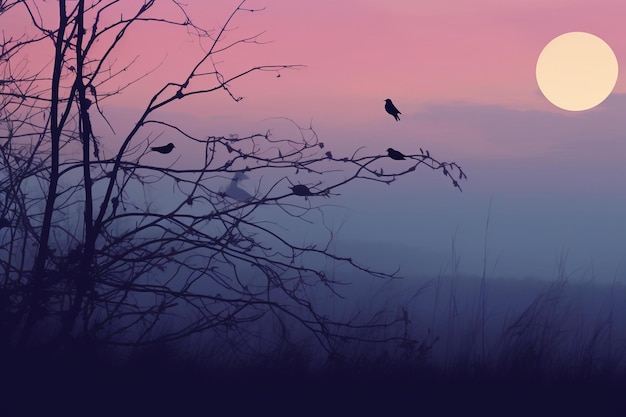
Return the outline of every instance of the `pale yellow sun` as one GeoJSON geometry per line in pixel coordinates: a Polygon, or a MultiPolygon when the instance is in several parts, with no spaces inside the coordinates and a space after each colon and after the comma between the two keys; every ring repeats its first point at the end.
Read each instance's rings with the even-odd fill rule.
{"type": "Polygon", "coordinates": [[[612,91],[616,84],[618,73],[618,62],[615,55],[609,45],[597,36],[583,32],[569,32],[556,37],[545,46],[538,58],[536,69],[536,76],[539,88],[543,94],[551,103],[560,108],[571,111],[580,111],[592,108],[603,102],[612,91]]]}

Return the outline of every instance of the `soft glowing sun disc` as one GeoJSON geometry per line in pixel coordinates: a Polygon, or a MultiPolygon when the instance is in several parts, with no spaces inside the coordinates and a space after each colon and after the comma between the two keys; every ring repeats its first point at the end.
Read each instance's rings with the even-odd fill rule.
{"type": "Polygon", "coordinates": [[[597,36],[583,32],[569,32],[556,37],[545,46],[538,58],[536,69],[536,76],[539,88],[545,97],[557,107],[571,111],[578,111],[590,109],[598,105],[606,99],[615,86],[618,74],[618,63],[615,55],[609,45],[597,36]]]}

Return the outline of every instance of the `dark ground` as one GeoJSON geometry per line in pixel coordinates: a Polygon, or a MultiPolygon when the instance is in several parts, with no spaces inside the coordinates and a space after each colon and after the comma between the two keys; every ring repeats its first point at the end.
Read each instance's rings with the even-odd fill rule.
{"type": "Polygon", "coordinates": [[[76,351],[63,357],[38,353],[4,354],[1,364],[0,416],[310,416],[594,416],[626,416],[626,377],[622,375],[599,375],[583,377],[571,377],[524,375],[445,375],[431,368],[412,369],[410,364],[397,363],[392,366],[338,366],[313,372],[301,364],[289,365],[280,361],[260,366],[221,366],[201,367],[191,361],[171,361],[162,353],[155,355],[139,355],[123,363],[76,351]]]}

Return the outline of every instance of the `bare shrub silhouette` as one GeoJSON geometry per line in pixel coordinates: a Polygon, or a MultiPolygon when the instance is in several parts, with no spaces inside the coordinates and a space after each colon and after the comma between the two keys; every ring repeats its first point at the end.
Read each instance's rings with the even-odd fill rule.
{"type": "MultiPolygon", "coordinates": [[[[394,277],[394,272],[374,271],[330,250],[334,231],[323,224],[324,202],[356,180],[389,184],[422,166],[443,172],[457,189],[465,175],[457,164],[437,161],[428,151],[405,155],[406,160],[389,168],[386,154],[338,157],[326,149],[312,128],[294,125],[294,137],[274,137],[271,131],[241,135],[199,135],[180,122],[168,118],[165,110],[176,103],[212,93],[226,93],[234,102],[243,99],[234,90],[235,81],[256,73],[280,74],[299,65],[260,65],[236,71],[222,69],[222,61],[261,42],[260,34],[231,39],[239,15],[258,11],[241,2],[216,31],[198,25],[182,3],[174,0],[108,1],[60,1],[46,3],[16,0],[0,2],[0,21],[21,20],[28,24],[25,33],[4,32],[0,45],[0,155],[2,162],[0,169],[0,322],[3,348],[42,346],[64,349],[73,342],[138,346],[178,340],[211,329],[221,329],[224,338],[266,337],[251,330],[249,323],[265,322],[283,338],[296,325],[314,335],[325,350],[333,352],[338,343],[351,339],[374,340],[361,331],[388,326],[393,321],[380,315],[333,318],[320,311],[309,291],[337,292],[338,278],[318,269],[316,259],[331,259],[380,278],[394,277]],[[115,96],[146,94],[145,81],[153,74],[135,72],[136,58],[124,58],[120,53],[146,25],[179,30],[197,43],[200,54],[177,79],[162,83],[144,97],[147,103],[129,126],[118,125],[110,114],[115,96]],[[287,231],[283,222],[318,222],[328,238],[319,244],[304,244],[287,231]],[[43,52],[51,61],[31,60],[43,52]]],[[[403,340],[407,333],[384,338],[403,340]]]]}

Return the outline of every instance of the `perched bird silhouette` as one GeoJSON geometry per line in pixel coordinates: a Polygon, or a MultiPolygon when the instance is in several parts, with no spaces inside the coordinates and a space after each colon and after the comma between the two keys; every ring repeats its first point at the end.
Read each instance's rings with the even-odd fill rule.
{"type": "Polygon", "coordinates": [[[162,154],[167,154],[171,152],[174,148],[175,147],[173,143],[168,143],[167,145],[156,147],[151,147],[151,150],[154,151],[158,152],[162,154]]]}
{"type": "Polygon", "coordinates": [[[242,172],[237,172],[232,179],[228,187],[224,192],[226,196],[238,201],[243,202],[247,202],[253,199],[253,196],[244,190],[238,187],[237,183],[242,180],[249,178],[242,172]]]}
{"type": "Polygon", "coordinates": [[[298,196],[304,196],[306,200],[307,198],[308,200],[308,196],[312,196],[316,195],[312,193],[306,185],[299,184],[292,187],[290,187],[293,193],[294,194],[298,196]]]}
{"type": "Polygon", "coordinates": [[[395,160],[405,160],[405,155],[402,153],[392,148],[388,148],[387,151],[389,157],[395,160]]]}
{"type": "Polygon", "coordinates": [[[400,119],[398,115],[402,114],[395,106],[392,102],[391,99],[386,99],[385,102],[385,109],[388,113],[394,117],[396,121],[399,121],[400,119]]]}

